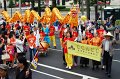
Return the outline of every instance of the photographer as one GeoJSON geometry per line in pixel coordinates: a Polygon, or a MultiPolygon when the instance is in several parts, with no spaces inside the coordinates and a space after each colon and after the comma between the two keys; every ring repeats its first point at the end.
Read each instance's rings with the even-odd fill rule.
{"type": "Polygon", "coordinates": [[[24,42],[24,38],[25,39],[22,35],[16,35],[16,45],[17,53],[17,57],[22,56],[24,56],[25,55],[23,46],[24,42]]]}

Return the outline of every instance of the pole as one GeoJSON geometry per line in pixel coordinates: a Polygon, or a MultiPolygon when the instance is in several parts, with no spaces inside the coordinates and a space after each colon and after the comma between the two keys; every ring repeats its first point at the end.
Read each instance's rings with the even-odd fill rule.
{"type": "Polygon", "coordinates": [[[104,4],[105,2],[105,9],[106,7],[106,0],[105,0],[104,4]]]}
{"type": "Polygon", "coordinates": [[[21,14],[21,0],[19,0],[19,10],[21,14]]]}
{"type": "Polygon", "coordinates": [[[79,0],[79,7],[80,9],[81,0],[79,0]]]}
{"type": "Polygon", "coordinates": [[[35,1],[33,0],[31,0],[32,7],[31,5],[32,10],[34,10],[35,1]]]}
{"type": "Polygon", "coordinates": [[[86,4],[87,10],[87,17],[90,21],[90,0],[86,0],[86,4]]]}
{"type": "Polygon", "coordinates": [[[56,7],[56,0],[52,0],[52,6],[53,8],[56,7]]]}
{"type": "Polygon", "coordinates": [[[81,0],[81,12],[83,16],[84,14],[84,10],[83,7],[84,9],[83,1],[84,0],[81,0]]]}
{"type": "Polygon", "coordinates": [[[38,12],[41,17],[41,0],[38,0],[38,12]]]}
{"type": "Polygon", "coordinates": [[[98,5],[97,4],[98,0],[95,0],[95,20],[97,23],[98,17],[97,18],[98,13],[98,5]]]}
{"type": "Polygon", "coordinates": [[[101,6],[101,24],[102,22],[102,4],[101,6]]]}
{"type": "Polygon", "coordinates": [[[11,18],[12,16],[12,6],[11,8],[11,18]]]}
{"type": "Polygon", "coordinates": [[[6,0],[4,0],[4,10],[7,11],[6,4],[6,0]]]}

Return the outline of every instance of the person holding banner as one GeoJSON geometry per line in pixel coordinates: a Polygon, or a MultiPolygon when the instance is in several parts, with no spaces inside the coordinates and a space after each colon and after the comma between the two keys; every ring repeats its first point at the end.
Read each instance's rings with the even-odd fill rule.
{"type": "Polygon", "coordinates": [[[67,32],[66,33],[66,38],[64,38],[64,41],[63,45],[64,43],[64,48],[65,60],[67,64],[66,68],[71,69],[71,68],[73,65],[73,60],[72,55],[68,53],[67,46],[67,41],[73,41],[71,32],[69,31],[67,32]]]}
{"type": "Polygon", "coordinates": [[[113,39],[113,35],[109,32],[103,36],[106,38],[102,41],[102,46],[101,46],[104,52],[103,53],[103,63],[106,67],[106,73],[108,77],[111,77],[111,68],[112,64],[113,52],[113,45],[114,41],[111,39],[113,39]]]}
{"type": "MultiPolygon", "coordinates": [[[[86,68],[89,63],[89,59],[87,58],[81,57],[80,60],[80,66],[83,67],[85,66],[86,68]]],[[[79,42],[83,44],[88,44],[88,41],[86,35],[85,37],[85,32],[83,32],[83,39],[79,42]]]]}
{"type": "MultiPolygon", "coordinates": [[[[94,36],[91,40],[93,46],[98,46],[98,48],[101,44],[101,40],[99,36],[98,38],[98,34],[95,32],[94,31],[94,36]]],[[[93,71],[95,66],[97,67],[95,68],[99,68],[99,66],[101,63],[101,62],[93,60],[92,59],[93,69],[92,67],[93,71]]]]}
{"type": "MultiPolygon", "coordinates": [[[[72,37],[74,41],[77,41],[78,36],[77,27],[75,25],[72,30],[72,37]]],[[[74,66],[77,66],[77,62],[78,56],[74,56],[74,66]]]]}

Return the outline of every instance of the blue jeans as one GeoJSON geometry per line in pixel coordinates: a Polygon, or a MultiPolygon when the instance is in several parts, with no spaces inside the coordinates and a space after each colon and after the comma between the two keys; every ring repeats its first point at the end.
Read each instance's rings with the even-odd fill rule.
{"type": "Polygon", "coordinates": [[[33,58],[33,53],[35,57],[36,52],[36,48],[30,49],[32,48],[29,48],[30,56],[30,62],[32,62],[33,58]]]}

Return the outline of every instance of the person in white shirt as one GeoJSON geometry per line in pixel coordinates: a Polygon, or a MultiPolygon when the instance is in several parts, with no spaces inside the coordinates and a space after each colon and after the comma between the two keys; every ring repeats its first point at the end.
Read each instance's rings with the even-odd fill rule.
{"type": "Polygon", "coordinates": [[[106,38],[102,41],[103,57],[103,65],[107,66],[106,67],[106,73],[108,77],[111,77],[111,68],[112,64],[113,52],[113,45],[114,41],[110,39],[113,39],[113,35],[109,32],[103,36],[106,38]]]}
{"type": "Polygon", "coordinates": [[[22,36],[16,35],[16,45],[17,53],[17,57],[22,56],[24,56],[25,55],[23,46],[24,42],[24,38],[25,40],[24,36],[22,39],[22,36]]]}

